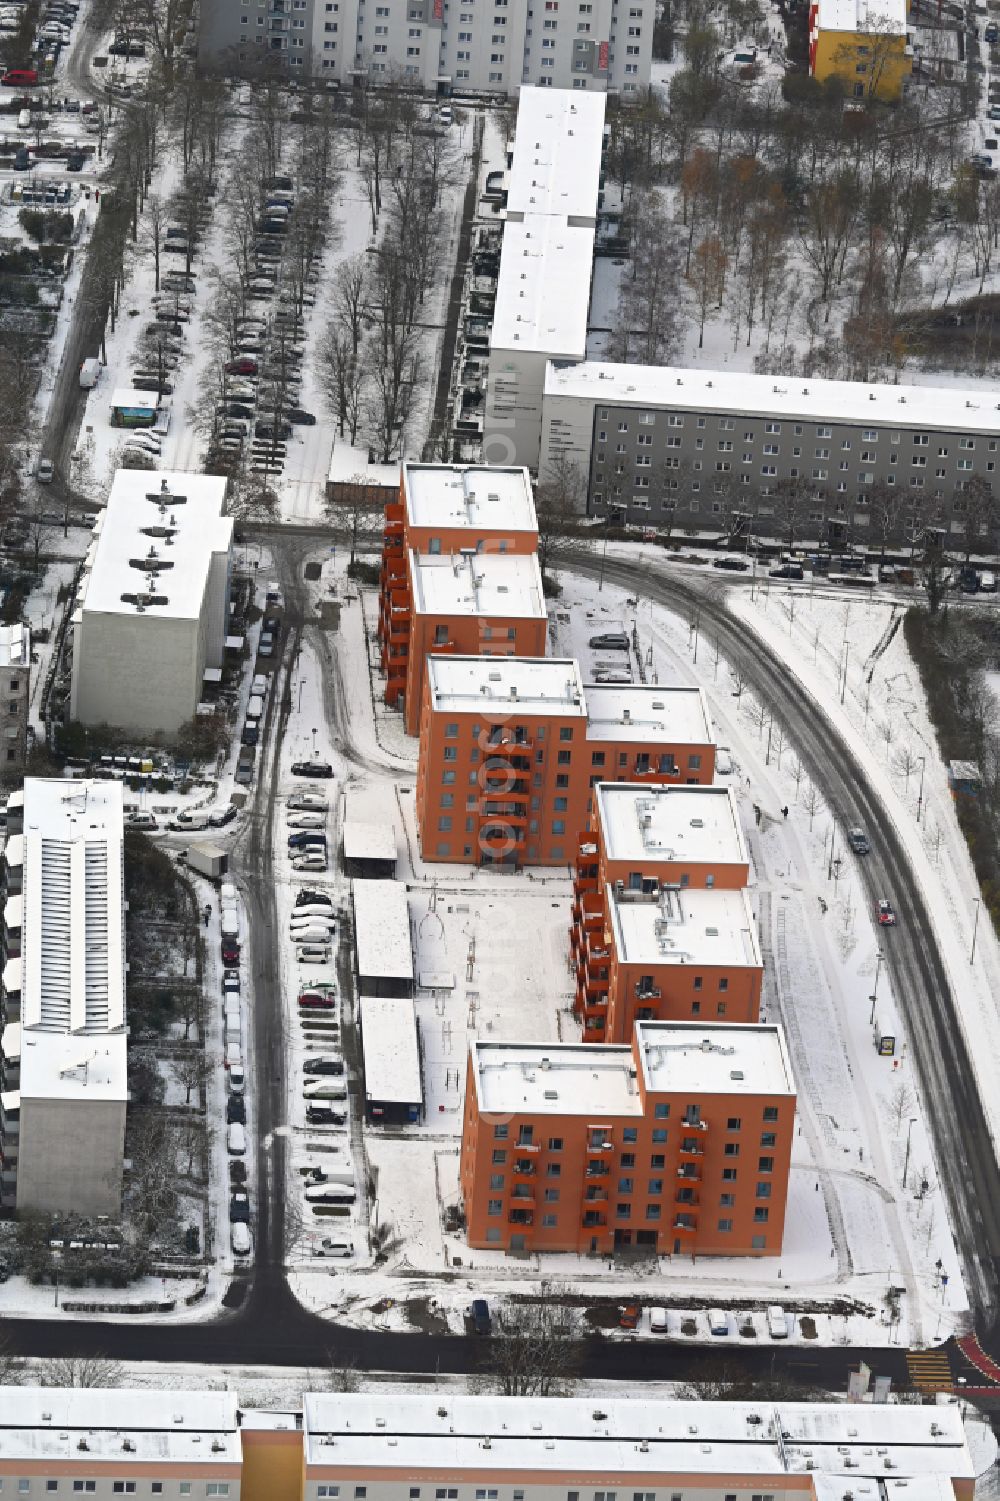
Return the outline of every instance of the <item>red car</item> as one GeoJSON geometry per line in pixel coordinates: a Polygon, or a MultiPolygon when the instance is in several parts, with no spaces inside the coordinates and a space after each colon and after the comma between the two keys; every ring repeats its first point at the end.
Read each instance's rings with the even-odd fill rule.
{"type": "Polygon", "coordinates": [[[240,960],[240,949],[238,944],[230,940],[225,940],[222,944],[221,952],[224,965],[229,966],[238,965],[240,960]]]}
{"type": "Polygon", "coordinates": [[[299,994],[298,1001],[299,1007],[303,1009],[335,1009],[337,1005],[335,996],[314,991],[305,991],[299,994]]]}
{"type": "Polygon", "coordinates": [[[28,68],[19,69],[10,69],[6,71],[0,81],[3,86],[12,87],[35,86],[38,82],[37,70],[28,68]]]}
{"type": "Polygon", "coordinates": [[[639,1303],[630,1303],[619,1307],[619,1327],[624,1330],[635,1330],[638,1326],[641,1311],[639,1303]]]}
{"type": "Polygon", "coordinates": [[[257,375],[259,370],[258,360],[248,356],[244,356],[227,362],[224,368],[227,374],[248,375],[257,375]]]}
{"type": "Polygon", "coordinates": [[[876,914],[879,925],[895,925],[897,920],[896,915],[890,903],[886,899],[882,899],[876,902],[876,914]]]}

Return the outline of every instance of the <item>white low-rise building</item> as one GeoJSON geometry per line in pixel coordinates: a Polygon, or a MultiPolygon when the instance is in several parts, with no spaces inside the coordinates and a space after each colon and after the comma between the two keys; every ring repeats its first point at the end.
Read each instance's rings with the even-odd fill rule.
{"type": "Polygon", "coordinates": [[[202,696],[205,670],[222,666],[225,643],[233,529],[233,519],[224,515],[226,480],[218,476],[119,470],[94,533],[72,619],[71,717],[87,725],[107,724],[140,735],[156,733],[172,734],[193,717],[202,696]]]}
{"type": "Polygon", "coordinates": [[[127,1099],[123,857],[123,789],[118,782],[27,779],[24,792],[21,895],[7,897],[4,916],[2,1091],[0,1098],[0,1143],[3,1202],[21,1212],[116,1215],[120,1212],[127,1099]]]}

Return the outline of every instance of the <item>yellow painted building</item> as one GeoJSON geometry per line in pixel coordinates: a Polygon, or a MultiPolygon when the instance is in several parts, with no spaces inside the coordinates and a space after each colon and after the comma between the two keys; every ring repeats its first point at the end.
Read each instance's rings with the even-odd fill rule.
{"type": "Polygon", "coordinates": [[[832,77],[841,79],[848,99],[877,99],[884,103],[898,102],[912,70],[912,53],[907,32],[908,0],[825,0],[812,0],[809,13],[809,63],[811,75],[821,83],[832,77]]]}

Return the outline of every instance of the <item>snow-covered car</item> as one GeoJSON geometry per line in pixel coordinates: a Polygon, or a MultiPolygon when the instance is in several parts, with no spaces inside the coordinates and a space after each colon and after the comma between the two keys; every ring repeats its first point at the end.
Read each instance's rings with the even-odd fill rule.
{"type": "Polygon", "coordinates": [[[876,903],[876,915],[878,924],[884,926],[895,925],[897,920],[896,915],[889,901],[885,899],[879,899],[876,903]]]}
{"type": "Polygon", "coordinates": [[[307,811],[324,812],[328,811],[328,800],[319,793],[302,792],[289,796],[286,802],[287,811],[307,811]]]}
{"type": "Polygon", "coordinates": [[[287,825],[288,829],[320,829],[324,827],[326,820],[324,814],[313,812],[295,813],[287,819],[287,825]]]}

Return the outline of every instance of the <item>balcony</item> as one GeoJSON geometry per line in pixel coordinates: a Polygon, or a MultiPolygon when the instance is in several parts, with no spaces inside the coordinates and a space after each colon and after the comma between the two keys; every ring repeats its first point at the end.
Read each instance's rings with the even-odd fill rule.
{"type": "Polygon", "coordinates": [[[525,1140],[516,1142],[516,1149],[518,1153],[530,1153],[537,1154],[540,1150],[540,1144],[525,1140]]]}
{"type": "Polygon", "coordinates": [[[606,1214],[596,1211],[589,1210],[584,1212],[582,1219],[582,1226],[586,1229],[597,1229],[606,1227],[608,1222],[606,1214]]]}
{"type": "Polygon", "coordinates": [[[600,1203],[607,1203],[609,1198],[608,1191],[602,1187],[588,1186],[585,1193],[584,1202],[589,1204],[600,1203]]]}
{"type": "Polygon", "coordinates": [[[588,1137],[586,1152],[588,1156],[612,1152],[614,1148],[613,1139],[602,1131],[588,1137]]]}
{"type": "Polygon", "coordinates": [[[602,1178],[610,1177],[610,1168],[607,1162],[596,1162],[588,1165],[585,1171],[585,1177],[589,1179],[602,1178]]]}
{"type": "Polygon", "coordinates": [[[688,1182],[699,1183],[702,1181],[703,1175],[700,1166],[692,1164],[678,1166],[676,1176],[680,1179],[688,1182]]]}
{"type": "Polygon", "coordinates": [[[522,849],[526,844],[526,830],[507,823],[493,823],[485,822],[480,826],[479,837],[484,848],[492,848],[504,845],[511,849],[522,849]]]}
{"type": "Polygon", "coordinates": [[[537,1163],[529,1159],[521,1159],[515,1160],[513,1167],[513,1176],[515,1181],[519,1178],[534,1178],[537,1174],[537,1163]]]}
{"type": "Polygon", "coordinates": [[[700,1117],[686,1117],[681,1121],[682,1128],[686,1131],[706,1132],[708,1129],[708,1121],[700,1117]]]}
{"type": "Polygon", "coordinates": [[[656,986],[644,985],[641,981],[636,983],[635,990],[636,999],[643,1002],[658,1000],[662,998],[662,993],[659,987],[656,986]]]}
{"type": "Polygon", "coordinates": [[[675,1195],[674,1202],[679,1205],[694,1208],[698,1207],[700,1203],[699,1195],[689,1188],[683,1188],[678,1190],[675,1195]]]}
{"type": "Polygon", "coordinates": [[[533,1226],[534,1212],[530,1209],[510,1209],[508,1216],[508,1222],[513,1225],[524,1226],[533,1226]]]}
{"type": "Polygon", "coordinates": [[[693,1138],[683,1139],[680,1145],[679,1152],[682,1157],[689,1157],[698,1158],[705,1156],[703,1144],[696,1141],[693,1138]]]}
{"type": "Polygon", "coordinates": [[[673,1223],[673,1228],[675,1232],[690,1234],[697,1234],[697,1222],[696,1217],[688,1214],[678,1214],[673,1223]]]}

